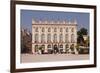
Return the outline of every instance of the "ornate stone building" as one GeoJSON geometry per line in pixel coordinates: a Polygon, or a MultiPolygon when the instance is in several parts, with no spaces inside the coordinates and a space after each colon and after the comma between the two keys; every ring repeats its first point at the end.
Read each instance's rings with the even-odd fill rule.
{"type": "Polygon", "coordinates": [[[48,53],[48,49],[53,49],[55,45],[59,50],[62,49],[64,53],[65,51],[66,53],[66,48],[69,52],[72,46],[73,48],[74,46],[74,50],[72,51],[76,52],[75,46],[77,45],[77,22],[75,20],[70,22],[71,21],[62,20],[64,21],[52,21],[54,20],[50,21],[45,21],[47,20],[43,21],[39,21],[41,20],[35,21],[37,20],[32,20],[32,51],[33,53],[37,53],[40,47],[43,47],[41,48],[45,50],[43,51],[46,53],[48,53]]]}

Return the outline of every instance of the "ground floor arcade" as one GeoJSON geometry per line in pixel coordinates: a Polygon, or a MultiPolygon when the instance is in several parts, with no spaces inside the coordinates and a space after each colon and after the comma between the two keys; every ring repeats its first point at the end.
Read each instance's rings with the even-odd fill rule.
{"type": "Polygon", "coordinates": [[[32,50],[33,54],[39,54],[46,53],[50,54],[55,53],[72,53],[72,52],[76,54],[78,53],[76,47],[76,43],[67,43],[69,44],[65,43],[51,43],[47,44],[49,43],[43,44],[44,43],[41,44],[37,43],[39,44],[36,43],[34,44],[32,44],[32,50]]]}

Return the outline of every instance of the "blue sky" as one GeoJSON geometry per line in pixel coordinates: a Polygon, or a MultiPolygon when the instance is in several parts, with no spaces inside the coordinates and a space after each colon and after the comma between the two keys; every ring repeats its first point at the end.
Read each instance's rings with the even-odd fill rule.
{"type": "Polygon", "coordinates": [[[84,13],[80,12],[82,13],[76,12],[62,12],[50,11],[46,11],[32,10],[21,10],[21,27],[27,28],[27,29],[31,31],[32,29],[31,30],[32,24],[32,18],[38,20],[55,20],[53,21],[60,20],[65,20],[72,21],[70,20],[74,21],[72,20],[76,19],[78,24],[77,23],[78,27],[78,30],[83,27],[87,29],[89,33],[89,22],[90,24],[89,19],[90,21],[89,16],[90,16],[89,13],[84,13]]]}

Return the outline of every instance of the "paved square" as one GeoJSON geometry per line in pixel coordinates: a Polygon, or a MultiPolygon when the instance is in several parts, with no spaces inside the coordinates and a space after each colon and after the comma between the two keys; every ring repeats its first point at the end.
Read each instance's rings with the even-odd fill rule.
{"type": "Polygon", "coordinates": [[[34,62],[32,63],[37,62],[48,62],[59,61],[63,61],[76,60],[88,60],[89,58],[89,54],[83,54],[79,55],[78,53],[78,55],[74,54],[45,54],[41,55],[37,54],[36,55],[30,54],[21,54],[21,63],[30,63],[34,62]]]}

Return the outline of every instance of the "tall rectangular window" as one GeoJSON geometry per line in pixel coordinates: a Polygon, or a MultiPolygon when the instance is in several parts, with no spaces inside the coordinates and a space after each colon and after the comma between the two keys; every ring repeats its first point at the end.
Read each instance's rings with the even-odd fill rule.
{"type": "Polygon", "coordinates": [[[71,34],[71,42],[74,43],[75,42],[74,35],[75,34],[71,34]]]}
{"type": "Polygon", "coordinates": [[[68,39],[68,34],[65,34],[65,42],[69,42],[68,41],[69,37],[68,39]]]}
{"type": "Polygon", "coordinates": [[[60,42],[63,42],[63,35],[61,33],[59,37],[60,42]]]}
{"type": "Polygon", "coordinates": [[[54,34],[54,42],[57,42],[57,34],[54,34]]]}
{"type": "Polygon", "coordinates": [[[39,39],[39,35],[37,34],[35,34],[35,43],[39,42],[38,39],[39,39]]]}
{"type": "Polygon", "coordinates": [[[51,34],[48,34],[47,37],[47,42],[51,42],[51,34]]]}
{"type": "Polygon", "coordinates": [[[45,42],[45,35],[43,33],[41,36],[41,41],[42,43],[45,42]]]}

